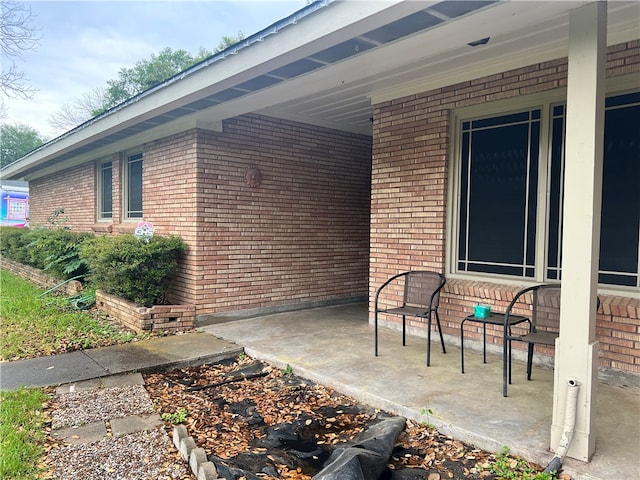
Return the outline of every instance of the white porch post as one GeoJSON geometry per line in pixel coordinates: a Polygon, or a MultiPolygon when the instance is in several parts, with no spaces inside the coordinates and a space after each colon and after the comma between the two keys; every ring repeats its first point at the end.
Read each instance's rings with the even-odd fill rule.
{"type": "Polygon", "coordinates": [[[606,17],[607,2],[596,2],[579,8],[571,13],[568,68],[566,139],[562,258],[562,288],[560,322],[560,336],[556,343],[553,415],[550,446],[555,452],[560,441],[564,427],[568,379],[576,380],[580,385],[577,399],[575,429],[567,455],[587,462],[595,450],[596,385],[598,362],[598,347],[595,338],[595,319],[599,254],[602,177],[606,35],[606,17]]]}

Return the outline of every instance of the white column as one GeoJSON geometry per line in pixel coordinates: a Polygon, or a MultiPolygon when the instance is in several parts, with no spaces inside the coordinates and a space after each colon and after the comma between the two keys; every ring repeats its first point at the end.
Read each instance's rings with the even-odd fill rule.
{"type": "Polygon", "coordinates": [[[570,31],[568,69],[565,169],[562,257],[562,289],[560,321],[560,336],[556,344],[553,419],[551,430],[551,448],[556,451],[564,428],[568,379],[572,379],[580,383],[577,401],[575,427],[568,456],[587,462],[595,450],[596,385],[598,362],[598,347],[595,338],[595,321],[600,234],[604,109],[605,56],[606,52],[606,14],[607,2],[598,2],[575,9],[570,15],[570,31]]]}

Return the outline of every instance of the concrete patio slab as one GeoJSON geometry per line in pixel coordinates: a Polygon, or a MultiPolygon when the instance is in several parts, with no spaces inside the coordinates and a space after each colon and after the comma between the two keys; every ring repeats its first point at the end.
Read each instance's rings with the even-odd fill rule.
{"type": "MultiPolygon", "coordinates": [[[[316,382],[331,386],[355,399],[417,421],[433,424],[441,432],[489,451],[498,451],[507,445],[515,453],[544,466],[554,457],[549,448],[552,409],[553,371],[534,367],[532,381],[526,381],[525,364],[514,361],[513,380],[508,397],[502,397],[502,356],[488,354],[487,364],[483,364],[481,351],[474,351],[465,344],[465,374],[461,374],[459,339],[447,338],[447,353],[443,354],[437,341],[432,344],[431,367],[426,367],[426,339],[409,335],[406,348],[401,346],[401,333],[385,328],[380,329],[380,357],[374,357],[373,328],[369,323],[366,304],[329,307],[271,315],[206,326],[203,331],[243,346],[247,354],[283,368],[291,364],[294,373],[316,382]]],[[[578,479],[640,478],[640,390],[598,383],[597,451],[589,464],[567,458],[564,467],[578,479]]]]}

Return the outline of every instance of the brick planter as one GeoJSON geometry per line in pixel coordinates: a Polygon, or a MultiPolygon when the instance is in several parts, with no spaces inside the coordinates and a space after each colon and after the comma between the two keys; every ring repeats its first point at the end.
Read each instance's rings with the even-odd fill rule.
{"type": "MultiPolygon", "coordinates": [[[[0,264],[1,267],[22,278],[42,288],[52,288],[64,282],[63,280],[57,279],[43,271],[30,266],[13,261],[6,258],[2,258],[0,264]]],[[[72,280],[59,287],[69,295],[76,295],[82,291],[82,283],[76,280],[72,280]]]]}
{"type": "Polygon", "coordinates": [[[118,322],[127,327],[138,332],[176,332],[187,331],[195,327],[195,305],[155,305],[151,307],[142,307],[119,297],[96,290],[96,306],[118,322]]]}

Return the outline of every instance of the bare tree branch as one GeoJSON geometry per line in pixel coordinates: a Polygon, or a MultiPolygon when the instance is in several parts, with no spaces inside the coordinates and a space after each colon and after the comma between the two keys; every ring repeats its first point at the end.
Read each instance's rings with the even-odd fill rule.
{"type": "Polygon", "coordinates": [[[24,51],[35,49],[39,44],[40,37],[37,30],[32,23],[34,18],[31,9],[18,2],[11,0],[3,0],[0,4],[0,54],[3,58],[3,63],[9,67],[3,68],[0,78],[0,89],[8,98],[30,98],[36,90],[28,85],[29,78],[16,66],[16,60],[22,60],[22,55],[24,51]]]}
{"type": "Polygon", "coordinates": [[[95,88],[85,93],[80,97],[69,103],[62,105],[59,110],[49,117],[48,122],[52,127],[62,130],[68,130],[77,126],[92,118],[94,111],[99,109],[104,105],[106,96],[106,88],[95,88]]]}

